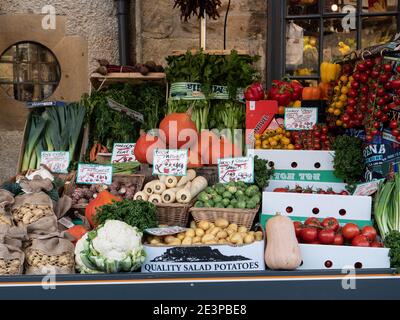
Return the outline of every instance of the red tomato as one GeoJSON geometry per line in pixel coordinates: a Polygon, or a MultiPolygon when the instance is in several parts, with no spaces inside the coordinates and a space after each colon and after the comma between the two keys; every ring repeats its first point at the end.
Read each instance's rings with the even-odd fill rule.
{"type": "Polygon", "coordinates": [[[318,237],[318,232],[316,228],[308,227],[307,228],[303,228],[301,231],[301,237],[303,241],[307,243],[311,243],[317,241],[318,237]]]}
{"type": "Polygon", "coordinates": [[[370,226],[367,226],[362,229],[361,234],[367,238],[370,242],[374,242],[377,236],[377,232],[374,227],[370,226]]]}
{"type": "Polygon", "coordinates": [[[277,188],[273,190],[273,192],[284,193],[288,192],[288,189],[286,188],[277,188]]]}
{"type": "Polygon", "coordinates": [[[359,235],[354,238],[353,238],[352,242],[352,246],[361,247],[370,247],[370,243],[366,237],[362,235],[359,235]]]}
{"type": "Polygon", "coordinates": [[[333,245],[338,246],[340,246],[344,245],[344,239],[342,235],[340,234],[336,234],[333,242],[333,245]]]}
{"type": "Polygon", "coordinates": [[[374,248],[382,248],[384,247],[383,243],[379,242],[372,242],[370,246],[374,248]]]}
{"type": "Polygon", "coordinates": [[[349,223],[345,225],[342,230],[343,236],[345,239],[350,240],[354,239],[354,238],[360,234],[360,230],[358,226],[357,225],[352,223],[349,223]]]}
{"type": "Polygon", "coordinates": [[[294,222],[295,231],[296,233],[296,237],[300,238],[301,236],[301,231],[303,228],[303,224],[301,222],[295,221],[297,222],[294,222]]]}
{"type": "Polygon", "coordinates": [[[321,243],[322,244],[329,245],[333,243],[335,238],[335,232],[331,229],[324,229],[326,230],[321,230],[318,235],[318,239],[321,243]]]}
{"type": "Polygon", "coordinates": [[[312,217],[314,218],[309,218],[304,222],[305,226],[312,227],[320,227],[321,225],[320,221],[319,220],[319,219],[312,217]]]}
{"type": "Polygon", "coordinates": [[[340,226],[337,220],[338,219],[332,218],[327,218],[323,220],[321,225],[326,229],[330,230],[334,230],[332,231],[337,232],[340,226]]]}

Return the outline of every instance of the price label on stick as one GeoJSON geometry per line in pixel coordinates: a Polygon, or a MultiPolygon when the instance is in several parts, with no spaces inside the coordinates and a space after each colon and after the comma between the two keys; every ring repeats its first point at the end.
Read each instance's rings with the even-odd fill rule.
{"type": "Polygon", "coordinates": [[[68,169],[70,162],[70,153],[68,152],[63,152],[59,151],[61,152],[42,152],[41,155],[41,164],[45,165],[54,173],[68,173],[68,169]]]}
{"type": "Polygon", "coordinates": [[[188,156],[188,150],[161,149],[154,150],[153,171],[153,175],[178,176],[186,176],[187,172],[188,156]]]}
{"type": "Polygon", "coordinates": [[[294,131],[307,130],[312,130],[317,123],[318,119],[318,108],[285,108],[285,118],[284,123],[286,130],[294,131]]]}
{"type": "Polygon", "coordinates": [[[134,154],[135,143],[115,143],[113,147],[112,158],[111,163],[122,163],[133,162],[136,160],[134,154]]]}
{"type": "Polygon", "coordinates": [[[254,157],[245,157],[243,158],[233,158],[219,159],[218,164],[219,179],[220,183],[225,183],[241,181],[247,183],[254,183],[254,157]]]}
{"type": "Polygon", "coordinates": [[[112,185],[112,177],[113,167],[110,165],[83,164],[82,164],[78,164],[78,169],[76,182],[79,184],[97,184],[112,185]]]}

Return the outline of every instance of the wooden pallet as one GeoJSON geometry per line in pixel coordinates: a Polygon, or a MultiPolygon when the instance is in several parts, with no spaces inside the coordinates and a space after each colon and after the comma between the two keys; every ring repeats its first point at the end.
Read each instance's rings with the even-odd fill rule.
{"type": "Polygon", "coordinates": [[[145,76],[139,73],[110,73],[106,75],[102,75],[97,73],[91,75],[90,79],[92,86],[95,90],[99,90],[111,84],[118,83],[126,83],[135,84],[135,85],[150,81],[157,82],[164,84],[166,84],[166,73],[150,73],[145,76]]]}

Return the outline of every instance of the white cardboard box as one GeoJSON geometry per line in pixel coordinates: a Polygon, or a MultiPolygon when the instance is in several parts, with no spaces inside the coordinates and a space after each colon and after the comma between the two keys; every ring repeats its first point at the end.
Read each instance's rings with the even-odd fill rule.
{"type": "Polygon", "coordinates": [[[315,217],[321,219],[329,217],[337,218],[342,224],[351,222],[356,223],[361,226],[370,225],[371,223],[372,197],[354,196],[326,195],[312,194],[283,193],[271,192],[264,192],[263,195],[262,217],[261,215],[262,226],[264,226],[267,219],[279,213],[292,219],[302,221],[309,217],[315,217]]]}
{"type": "Polygon", "coordinates": [[[264,241],[258,241],[250,245],[240,246],[218,245],[206,246],[196,246],[164,247],[145,245],[146,259],[142,267],[141,271],[145,273],[151,273],[192,272],[231,272],[254,271],[261,271],[265,270],[265,262],[264,257],[265,249],[265,245],[264,241]]]}
{"type": "Polygon", "coordinates": [[[336,246],[316,245],[300,244],[300,247],[303,263],[297,270],[338,270],[346,268],[365,269],[386,269],[390,267],[389,249],[383,248],[369,248],[346,246],[336,246]]]}

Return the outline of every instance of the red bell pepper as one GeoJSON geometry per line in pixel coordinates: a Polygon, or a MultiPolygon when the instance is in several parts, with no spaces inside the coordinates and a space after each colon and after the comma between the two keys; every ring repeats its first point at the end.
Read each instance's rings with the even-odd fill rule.
{"type": "Polygon", "coordinates": [[[289,105],[292,100],[293,90],[291,83],[285,82],[287,81],[282,81],[274,80],[271,88],[268,93],[268,98],[272,100],[274,100],[278,102],[279,106],[283,106],[285,107],[289,105]]]}
{"type": "Polygon", "coordinates": [[[303,87],[298,81],[294,80],[290,82],[293,91],[292,94],[292,101],[302,100],[302,95],[304,87],[303,87]]]}
{"type": "Polygon", "coordinates": [[[247,101],[256,101],[263,100],[265,96],[264,90],[262,84],[258,82],[256,82],[249,86],[248,86],[244,94],[247,101]]]}

